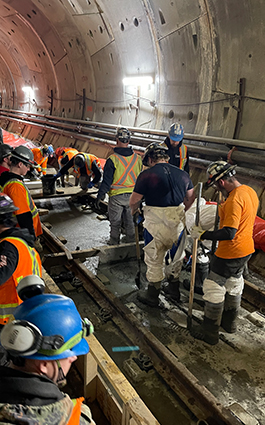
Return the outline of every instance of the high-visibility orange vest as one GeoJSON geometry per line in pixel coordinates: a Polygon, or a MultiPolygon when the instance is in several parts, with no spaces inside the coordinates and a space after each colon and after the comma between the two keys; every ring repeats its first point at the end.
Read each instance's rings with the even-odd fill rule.
{"type": "Polygon", "coordinates": [[[77,399],[73,399],[72,401],[74,405],[71,415],[71,416],[67,424],[68,425],[79,425],[80,423],[81,410],[82,402],[85,400],[83,399],[85,398],[81,397],[77,399]]]}
{"type": "MultiPolygon", "coordinates": [[[[92,164],[95,160],[98,166],[100,170],[101,169],[101,165],[99,159],[94,155],[81,152],[79,153],[78,151],[78,154],[82,154],[85,158],[85,163],[87,175],[90,176],[93,174],[92,168],[92,164]]],[[[75,166],[76,167],[74,167],[77,173],[77,177],[80,177],[80,168],[75,166]]]]}
{"type": "MultiPolygon", "coordinates": [[[[58,158],[58,162],[61,168],[63,165],[61,164],[61,160],[67,156],[69,161],[75,156],[80,153],[79,152],[79,151],[73,148],[65,148],[62,155],[58,158]]],[[[76,175],[77,173],[77,172],[74,168],[73,171],[76,175]]]]}
{"type": "Polygon", "coordinates": [[[5,325],[8,321],[9,316],[13,314],[14,310],[22,301],[19,297],[17,293],[16,288],[21,279],[29,275],[35,275],[42,276],[42,269],[40,257],[36,250],[28,245],[23,239],[15,237],[10,236],[0,240],[0,245],[2,241],[7,241],[11,243],[17,248],[18,252],[18,263],[16,268],[13,274],[5,283],[0,286],[0,324],[5,325]]]}
{"type": "Polygon", "coordinates": [[[15,215],[22,214],[30,211],[32,215],[33,225],[36,237],[43,233],[40,220],[38,211],[29,191],[22,181],[18,179],[13,178],[8,181],[0,188],[2,192],[9,196],[12,200],[14,204],[18,209],[18,210],[14,212],[15,215]]]}
{"type": "Polygon", "coordinates": [[[180,148],[179,149],[180,159],[180,163],[179,168],[183,170],[184,170],[187,160],[187,146],[182,144],[180,148]]]}
{"type": "Polygon", "coordinates": [[[43,175],[46,175],[47,169],[48,157],[43,156],[42,149],[43,148],[33,148],[31,150],[34,156],[34,161],[38,164],[37,171],[43,173],[43,175]]]}
{"type": "Polygon", "coordinates": [[[115,170],[111,187],[109,192],[109,196],[112,196],[123,193],[132,193],[135,185],[136,180],[142,169],[142,161],[140,156],[135,153],[129,156],[123,156],[115,153],[108,158],[111,159],[115,166],[115,170]]]}

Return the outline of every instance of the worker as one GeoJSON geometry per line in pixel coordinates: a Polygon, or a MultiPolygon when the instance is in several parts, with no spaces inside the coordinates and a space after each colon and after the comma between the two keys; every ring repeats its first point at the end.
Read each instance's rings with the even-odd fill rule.
{"type": "MultiPolygon", "coordinates": [[[[62,167],[62,166],[66,164],[71,159],[80,152],[74,148],[60,147],[55,150],[55,154],[58,162],[58,168],[57,166],[58,172],[62,167]]],[[[64,175],[62,175],[61,178],[62,187],[65,187],[64,175]]],[[[66,175],[66,179],[69,185],[69,174],[67,171],[66,175]]],[[[77,186],[78,184],[78,180],[76,177],[75,185],[77,186]]],[[[75,175],[76,174],[78,172],[74,171],[75,175]]]]}
{"type": "Polygon", "coordinates": [[[151,143],[146,149],[143,159],[143,165],[150,167],[145,170],[138,176],[135,187],[130,199],[130,204],[132,216],[136,213],[140,204],[143,199],[145,200],[144,213],[144,238],[145,242],[144,253],[144,260],[147,267],[147,271],[146,275],[148,282],[148,286],[147,291],[138,291],[138,299],[142,302],[151,306],[157,306],[159,303],[159,295],[162,280],[166,277],[169,285],[163,290],[178,302],[180,300],[179,283],[179,277],[185,252],[185,234],[184,230],[185,224],[185,211],[189,209],[195,198],[193,185],[188,174],[182,170],[168,163],[169,157],[167,148],[158,143],[151,143]],[[168,267],[165,268],[164,263],[165,254],[171,249],[173,244],[178,245],[178,241],[180,245],[168,267]],[[182,238],[180,237],[183,230],[182,238]]]}
{"type": "Polygon", "coordinates": [[[117,130],[116,137],[116,146],[112,155],[108,158],[104,167],[103,180],[98,192],[96,204],[98,208],[101,200],[103,200],[108,192],[109,197],[108,208],[108,212],[110,224],[110,238],[107,244],[116,245],[120,243],[121,226],[123,222],[126,237],[125,242],[133,242],[135,239],[135,233],[133,219],[131,215],[129,203],[130,196],[133,190],[137,177],[142,169],[142,161],[140,156],[135,153],[129,145],[131,137],[130,131],[126,127],[122,127],[117,130]]]}
{"type": "Polygon", "coordinates": [[[209,176],[206,187],[215,186],[217,190],[222,192],[226,199],[219,207],[219,214],[220,220],[219,229],[215,231],[203,231],[200,226],[194,226],[191,231],[191,237],[203,240],[219,241],[217,250],[211,259],[209,276],[203,281],[203,298],[205,302],[203,323],[201,327],[193,330],[193,336],[212,345],[218,344],[219,338],[219,330],[220,324],[227,333],[236,333],[236,320],[239,311],[244,284],[243,273],[244,268],[254,251],[253,228],[259,204],[258,196],[254,190],[248,186],[240,183],[235,176],[235,166],[223,161],[217,161],[210,164],[207,170],[209,176]]]}
{"type": "Polygon", "coordinates": [[[83,191],[86,191],[91,188],[99,182],[102,176],[102,172],[100,162],[98,158],[95,155],[86,153],[78,152],[78,154],[74,155],[61,169],[54,177],[56,179],[67,173],[69,169],[73,167],[80,181],[80,185],[83,191]]]}
{"type": "Polygon", "coordinates": [[[10,161],[11,161],[10,170],[3,173],[0,177],[0,190],[6,194],[11,198],[18,210],[14,212],[17,218],[18,224],[21,228],[27,228],[34,237],[37,245],[41,249],[40,241],[36,238],[42,234],[42,229],[38,211],[28,189],[23,182],[23,178],[31,167],[35,167],[34,157],[32,151],[26,147],[21,145],[12,150],[10,161]]]}
{"type": "Polygon", "coordinates": [[[10,359],[10,364],[6,367],[0,366],[0,423],[21,423],[45,425],[50,424],[94,424],[89,407],[83,404],[84,397],[72,400],[69,396],[60,390],[66,383],[66,376],[77,357],[89,353],[89,347],[85,337],[91,333],[92,325],[87,319],[82,320],[73,301],[69,298],[61,295],[49,294],[40,294],[27,299],[15,309],[13,317],[3,329],[0,335],[1,344],[6,350],[10,359]]]}
{"type": "Polygon", "coordinates": [[[16,227],[16,221],[13,214],[17,209],[12,201],[7,195],[0,193],[0,327],[6,324],[11,314],[13,314],[14,308],[22,302],[17,293],[16,288],[20,280],[25,276],[33,274],[37,275],[41,278],[42,272],[41,263],[39,255],[34,248],[34,238],[29,233],[27,229],[21,229],[16,227]]]}
{"type": "Polygon", "coordinates": [[[10,161],[11,155],[13,148],[7,144],[0,144],[0,175],[5,171],[9,171],[11,163],[10,161]]]}
{"type": "Polygon", "coordinates": [[[187,146],[183,144],[184,130],[183,126],[177,123],[173,123],[170,127],[168,134],[162,145],[168,147],[168,154],[170,158],[169,163],[176,166],[181,169],[189,173],[189,155],[188,151],[187,146]]]}
{"type": "Polygon", "coordinates": [[[44,176],[47,174],[47,165],[49,157],[53,155],[54,151],[53,147],[54,146],[45,144],[44,146],[40,147],[32,148],[31,150],[32,152],[34,157],[34,161],[38,164],[37,171],[39,173],[39,177],[44,176]]]}

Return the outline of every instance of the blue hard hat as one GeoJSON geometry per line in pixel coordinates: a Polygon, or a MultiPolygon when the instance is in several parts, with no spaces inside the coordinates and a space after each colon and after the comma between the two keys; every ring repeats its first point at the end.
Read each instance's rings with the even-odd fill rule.
{"type": "Polygon", "coordinates": [[[52,155],[54,152],[53,146],[51,145],[49,145],[47,151],[48,155],[52,155]]]}
{"type": "Polygon", "coordinates": [[[170,127],[169,132],[169,137],[174,141],[180,141],[183,139],[184,135],[184,129],[182,125],[177,123],[173,123],[170,127]]]}
{"type": "Polygon", "coordinates": [[[64,296],[52,294],[41,294],[28,299],[18,306],[14,311],[14,315],[5,326],[0,336],[2,346],[12,355],[30,359],[45,360],[55,360],[87,354],[89,351],[89,347],[85,338],[90,332],[92,324],[86,319],[82,319],[72,299],[64,296]]]}

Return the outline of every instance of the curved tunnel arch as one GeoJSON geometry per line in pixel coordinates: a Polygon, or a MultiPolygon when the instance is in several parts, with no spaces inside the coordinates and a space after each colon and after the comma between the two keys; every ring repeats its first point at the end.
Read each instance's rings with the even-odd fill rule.
{"type": "Polygon", "coordinates": [[[239,84],[240,79],[246,79],[246,89],[242,119],[238,129],[239,138],[250,140],[264,140],[263,121],[264,112],[263,66],[265,59],[260,53],[264,43],[262,20],[265,14],[265,7],[261,1],[249,0],[222,1],[212,0],[174,0],[167,2],[160,0],[136,0],[132,1],[116,0],[64,0],[60,1],[2,0],[0,4],[1,34],[0,47],[2,108],[12,108],[61,116],[87,119],[131,126],[167,129],[172,122],[177,121],[183,124],[187,133],[195,133],[232,138],[237,124],[239,84]],[[155,81],[147,86],[123,86],[123,77],[149,74],[155,81]],[[25,85],[34,89],[31,98],[21,90],[25,85]],[[52,112],[50,102],[51,92],[53,96],[52,112]]]}

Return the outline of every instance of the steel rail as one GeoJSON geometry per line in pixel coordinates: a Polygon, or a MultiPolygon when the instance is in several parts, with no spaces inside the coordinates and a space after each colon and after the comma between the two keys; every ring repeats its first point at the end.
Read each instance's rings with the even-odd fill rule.
{"type": "MultiPolygon", "coordinates": [[[[201,385],[197,378],[182,364],[175,357],[152,333],[142,326],[140,322],[130,310],[102,284],[100,280],[96,277],[77,259],[72,259],[68,264],[70,269],[83,281],[83,287],[99,306],[110,311],[112,315],[112,321],[119,327],[126,337],[131,340],[134,345],[140,346],[143,351],[150,356],[156,370],[163,379],[193,413],[197,418],[205,420],[210,425],[222,424],[233,425],[238,425],[241,423],[228,408],[222,406],[218,400],[212,395],[208,389],[201,385]]],[[[43,232],[45,240],[53,251],[61,250],[61,246],[48,229],[43,224],[43,232]]],[[[65,246],[64,253],[67,249],[65,246]]]]}

